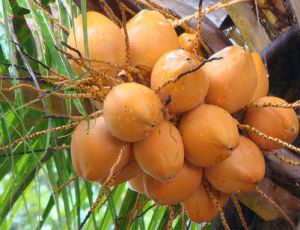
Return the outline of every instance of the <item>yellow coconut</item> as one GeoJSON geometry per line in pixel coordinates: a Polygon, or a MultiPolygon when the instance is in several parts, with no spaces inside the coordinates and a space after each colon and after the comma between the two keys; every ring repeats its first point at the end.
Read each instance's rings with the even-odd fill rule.
{"type": "Polygon", "coordinates": [[[180,48],[190,52],[194,51],[193,50],[194,42],[196,38],[196,34],[194,33],[183,33],[178,37],[179,41],[179,44],[180,48]]]}
{"type": "Polygon", "coordinates": [[[186,161],[180,172],[169,182],[164,182],[166,183],[161,182],[146,174],[144,176],[144,183],[146,192],[149,197],[153,199],[156,203],[160,205],[175,204],[181,202],[189,197],[195,193],[201,183],[202,177],[202,168],[197,167],[187,162],[186,161]]]}
{"type": "Polygon", "coordinates": [[[133,146],[135,159],[143,170],[145,172],[153,177],[158,180],[163,181],[168,181],[172,179],[181,169],[183,165],[184,161],[184,148],[181,136],[179,132],[175,126],[171,122],[164,120],[160,124],[149,136],[141,141],[134,143],[133,146]]]}
{"type": "MultiPolygon", "coordinates": [[[[208,91],[209,85],[208,79],[205,75],[201,68],[200,69],[184,76],[180,79],[174,83],[168,85],[159,91],[162,100],[165,101],[170,97],[171,102],[166,106],[170,112],[179,113],[185,112],[192,109],[201,103],[202,103],[208,91]]],[[[153,69],[151,77],[151,89],[157,90],[161,86],[167,82],[175,79],[181,74],[197,67],[201,63],[199,59],[193,54],[184,50],[174,50],[167,53],[160,58],[156,63],[153,69]]]]}
{"type": "Polygon", "coordinates": [[[257,73],[257,85],[254,93],[250,101],[251,102],[252,102],[262,97],[267,96],[269,89],[269,78],[267,70],[259,54],[253,51],[252,56],[255,66],[257,73]]]}
{"type": "Polygon", "coordinates": [[[112,135],[124,141],[131,142],[139,141],[146,137],[156,128],[163,118],[162,105],[158,96],[150,89],[143,85],[135,83],[124,83],[114,87],[109,93],[104,101],[103,111],[106,124],[112,135]]]}
{"type": "Polygon", "coordinates": [[[184,114],[179,125],[179,129],[183,139],[185,150],[185,156],[188,161],[198,166],[205,167],[210,167],[228,158],[232,152],[237,147],[239,135],[236,122],[226,110],[214,105],[203,104],[184,114]]]}
{"type": "Polygon", "coordinates": [[[179,48],[178,38],[175,30],[172,26],[171,22],[164,17],[163,15],[156,11],[143,10],[138,13],[131,19],[127,22],[127,29],[129,38],[130,50],[130,58],[131,64],[136,65],[143,65],[152,68],[157,60],[165,53],[171,50],[179,48]]]}
{"type": "Polygon", "coordinates": [[[133,154],[131,145],[117,139],[110,134],[104,121],[103,117],[99,117],[88,122],[83,120],[76,128],[72,136],[71,145],[71,153],[73,166],[78,175],[90,181],[103,181],[107,178],[114,163],[117,161],[119,154],[123,154],[121,160],[116,169],[119,172],[129,164],[133,154]]]}
{"type": "Polygon", "coordinates": [[[231,113],[235,112],[239,110],[249,103],[255,91],[257,83],[257,74],[251,53],[243,48],[238,46],[230,46],[214,54],[211,58],[223,57],[222,59],[213,61],[206,64],[202,68],[209,81],[209,88],[206,100],[207,103],[217,105],[225,109],[231,113]]]}
{"type": "MultiPolygon", "coordinates": [[[[120,28],[109,19],[103,15],[97,12],[90,11],[86,13],[87,19],[87,30],[88,44],[89,58],[96,60],[109,62],[115,64],[125,64],[125,41],[124,37],[120,28]]],[[[70,46],[77,49],[81,53],[83,57],[88,57],[85,53],[84,41],[83,18],[81,14],[78,17],[74,19],[74,24],[73,28],[71,28],[67,43],[70,46]]],[[[98,69],[109,68],[109,66],[102,63],[91,62],[91,67],[98,69]]],[[[78,74],[84,73],[82,67],[73,61],[70,62],[72,66],[78,74]]],[[[72,50],[68,49],[68,52],[72,54],[74,57],[79,58],[79,56],[72,50]]],[[[88,65],[88,62],[85,63],[88,65]]]]}
{"type": "MultiPolygon", "coordinates": [[[[214,219],[217,215],[219,211],[215,206],[215,205],[211,200],[209,195],[202,184],[201,185],[194,195],[193,195],[187,199],[182,203],[186,211],[188,216],[192,221],[197,223],[204,222],[209,222],[214,219]]],[[[227,194],[217,191],[215,191],[215,196],[222,208],[225,205],[229,197],[229,194],[227,194]]]]}
{"type": "Polygon", "coordinates": [[[230,157],[218,164],[212,167],[205,168],[205,176],[210,183],[217,189],[223,192],[228,193],[233,193],[246,192],[254,190],[258,182],[259,182],[264,178],[265,172],[265,163],[263,155],[257,145],[249,139],[240,135],[239,143],[238,147],[234,150],[230,157]]]}
{"type": "MultiPolygon", "coordinates": [[[[247,109],[245,116],[244,123],[254,127],[266,134],[273,137],[278,138],[286,142],[291,143],[295,140],[298,135],[299,131],[299,121],[296,112],[291,108],[281,108],[269,107],[261,108],[251,107],[247,109]]],[[[276,143],[265,139],[261,137],[250,131],[247,132],[250,138],[260,147],[268,150],[280,148],[283,146],[276,143]]],[[[273,103],[278,104],[287,103],[284,100],[276,97],[267,96],[259,99],[253,102],[258,105],[263,104],[273,103]]]]}

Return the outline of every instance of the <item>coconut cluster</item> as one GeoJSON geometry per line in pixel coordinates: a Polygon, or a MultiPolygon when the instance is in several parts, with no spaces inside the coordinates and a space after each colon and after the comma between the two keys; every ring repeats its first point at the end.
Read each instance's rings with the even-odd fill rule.
{"type": "MultiPolygon", "coordinates": [[[[299,125],[295,111],[291,108],[284,108],[257,106],[246,106],[252,103],[257,105],[271,103],[281,103],[286,102],[279,98],[267,96],[269,87],[268,74],[259,55],[239,46],[228,47],[216,53],[204,64],[202,58],[192,52],[195,34],[183,34],[178,37],[169,20],[158,12],[145,10],[133,17],[126,25],[129,41],[129,59],[132,66],[144,66],[151,70],[150,85],[145,85],[134,82],[126,82],[113,87],[105,98],[103,105],[103,116],[80,123],[73,133],[71,145],[71,151],[73,166],[78,175],[88,180],[104,183],[115,166],[115,172],[110,184],[115,185],[127,181],[130,189],[146,195],[160,205],[182,204],[191,220],[199,222],[212,220],[219,211],[211,198],[211,189],[220,206],[224,206],[230,195],[254,190],[258,182],[264,178],[265,164],[262,149],[269,150],[280,148],[281,146],[250,131],[240,134],[238,128],[239,121],[255,128],[268,135],[291,144],[298,135],[299,125]],[[236,114],[242,115],[237,119],[236,114]],[[208,191],[207,184],[211,186],[208,191]]],[[[99,13],[89,12],[87,16],[90,58],[120,64],[125,64],[125,44],[123,31],[107,18],[99,13]]],[[[75,32],[78,51],[84,53],[83,36],[80,16],[75,22],[75,32]]],[[[75,46],[75,40],[71,32],[68,42],[70,46],[75,46]]],[[[103,64],[96,63],[92,68],[103,69],[103,64]]],[[[77,72],[81,72],[80,66],[71,62],[77,72]]]]}

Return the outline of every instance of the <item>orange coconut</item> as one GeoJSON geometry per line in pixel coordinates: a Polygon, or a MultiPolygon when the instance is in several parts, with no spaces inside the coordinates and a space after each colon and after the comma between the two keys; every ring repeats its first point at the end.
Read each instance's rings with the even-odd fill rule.
{"type": "Polygon", "coordinates": [[[228,193],[233,193],[246,192],[254,190],[258,182],[264,178],[265,172],[265,163],[263,155],[257,145],[249,139],[240,135],[239,143],[238,147],[234,150],[230,157],[218,164],[212,167],[205,168],[205,176],[210,183],[217,189],[223,192],[228,193]]]}
{"type": "Polygon", "coordinates": [[[193,50],[194,42],[196,38],[196,34],[194,33],[183,33],[178,37],[179,41],[179,46],[180,48],[190,52],[194,51],[193,50]]]}
{"type": "Polygon", "coordinates": [[[153,177],[158,180],[162,181],[168,181],[172,179],[181,169],[183,165],[184,161],[184,148],[181,136],[179,132],[175,126],[171,122],[164,120],[160,124],[149,136],[141,141],[137,142],[133,144],[134,154],[135,159],[143,170],[145,172],[153,177]]]}
{"type": "Polygon", "coordinates": [[[269,89],[269,78],[268,73],[264,64],[263,61],[258,53],[254,52],[253,51],[252,56],[255,66],[257,73],[257,85],[254,93],[250,101],[251,102],[252,102],[262,97],[267,96],[269,89]]]}
{"type": "Polygon", "coordinates": [[[111,131],[112,135],[124,141],[133,142],[141,140],[149,135],[157,126],[161,121],[163,117],[162,108],[162,104],[158,96],[150,89],[143,85],[135,83],[124,83],[114,87],[109,93],[104,101],[103,112],[105,121],[109,130],[111,131]]]}
{"type": "MultiPolygon", "coordinates": [[[[159,92],[163,101],[167,100],[170,96],[171,102],[166,106],[170,112],[179,113],[185,112],[192,109],[198,105],[198,104],[202,103],[208,91],[209,85],[208,78],[204,74],[201,68],[200,69],[184,76],[180,79],[174,83],[168,85],[161,90],[159,92]]],[[[199,59],[193,54],[184,50],[178,50],[171,51],[162,56],[156,63],[153,69],[151,77],[151,89],[157,90],[160,86],[169,81],[177,78],[181,74],[197,67],[201,63],[199,59]]]]}
{"type": "Polygon", "coordinates": [[[88,121],[82,121],[76,128],[72,136],[71,145],[71,153],[73,166],[78,175],[90,181],[104,181],[108,176],[112,166],[116,161],[122,150],[124,155],[116,169],[118,171],[122,170],[129,162],[132,157],[132,150],[131,145],[117,139],[110,134],[102,116],[93,120],[88,121]]]}
{"type": "Polygon", "coordinates": [[[185,150],[185,155],[186,159],[197,166],[206,167],[212,166],[228,158],[232,152],[237,147],[239,135],[236,122],[227,111],[217,106],[205,104],[203,104],[184,114],[179,125],[179,129],[183,139],[185,150]]]}
{"type": "MultiPolygon", "coordinates": [[[[202,184],[201,185],[197,191],[192,196],[185,200],[182,204],[186,211],[188,216],[192,221],[197,223],[202,222],[209,222],[214,219],[217,215],[219,211],[211,200],[209,195],[202,184]]],[[[230,194],[226,194],[218,191],[215,191],[215,196],[222,208],[225,205],[228,200],[230,194]]]]}
{"type": "Polygon", "coordinates": [[[222,57],[222,59],[213,61],[205,64],[202,68],[209,81],[209,90],[205,101],[210,104],[218,105],[231,113],[235,112],[242,108],[249,103],[255,91],[257,83],[257,74],[251,53],[243,48],[238,46],[230,46],[214,54],[211,58],[222,57]]]}
{"type": "MultiPolygon", "coordinates": [[[[88,44],[89,58],[98,60],[105,61],[116,64],[124,64],[125,60],[125,41],[122,32],[116,24],[115,24],[109,19],[103,15],[97,12],[90,11],[86,13],[87,19],[87,30],[88,44]]],[[[84,41],[83,18],[81,14],[78,17],[74,19],[74,25],[70,32],[67,43],[70,46],[77,49],[81,53],[83,57],[88,57],[85,53],[84,41]]],[[[73,61],[70,62],[72,66],[78,74],[81,74],[83,71],[82,67],[77,64],[73,61]]],[[[91,62],[91,67],[98,69],[108,68],[108,66],[100,63],[91,62]]],[[[67,51],[75,57],[79,58],[75,51],[69,50],[67,51]]]]}
{"type": "Polygon", "coordinates": [[[143,173],[142,173],[128,181],[128,185],[130,189],[139,193],[144,194],[146,193],[145,190],[143,177],[143,173]]]}
{"type": "Polygon", "coordinates": [[[131,64],[136,65],[144,65],[152,68],[157,60],[165,53],[171,50],[179,48],[178,38],[175,30],[172,26],[171,22],[163,16],[163,15],[156,11],[142,10],[133,17],[127,24],[127,29],[129,38],[130,50],[130,58],[131,64]]]}
{"type": "Polygon", "coordinates": [[[187,162],[185,162],[180,172],[169,182],[164,183],[157,180],[150,176],[151,175],[144,174],[144,183],[146,192],[148,196],[154,200],[157,204],[162,205],[173,204],[181,202],[189,197],[195,193],[201,183],[202,175],[202,168],[197,167],[187,162]]]}
{"type": "MultiPolygon", "coordinates": [[[[244,123],[254,127],[264,133],[270,136],[278,138],[286,142],[291,143],[295,140],[298,135],[299,131],[299,123],[297,115],[295,111],[291,108],[283,108],[267,107],[261,108],[251,107],[247,109],[245,116],[244,123]]],[[[276,143],[265,139],[261,137],[250,131],[247,132],[250,138],[260,147],[268,150],[280,148],[283,146],[276,143]]],[[[253,103],[258,105],[262,104],[273,103],[278,104],[287,103],[283,99],[275,97],[267,96],[259,99],[253,102],[253,103]]]]}

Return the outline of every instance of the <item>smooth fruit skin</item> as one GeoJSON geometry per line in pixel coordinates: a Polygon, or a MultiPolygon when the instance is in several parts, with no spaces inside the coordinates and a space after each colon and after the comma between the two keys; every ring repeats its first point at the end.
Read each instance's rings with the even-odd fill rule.
{"type": "Polygon", "coordinates": [[[87,121],[82,121],[76,128],[72,136],[71,145],[71,153],[73,166],[78,175],[90,181],[103,181],[108,177],[111,167],[116,161],[123,148],[123,154],[124,154],[117,168],[116,169],[120,171],[122,169],[128,164],[130,159],[132,159],[132,149],[131,145],[117,139],[110,134],[104,121],[103,116],[89,121],[89,127],[87,121]]]}
{"type": "Polygon", "coordinates": [[[146,194],[145,190],[143,177],[143,173],[140,173],[139,175],[135,177],[128,181],[128,185],[130,189],[134,191],[142,194],[146,194]]]}
{"type": "Polygon", "coordinates": [[[141,141],[137,142],[133,144],[134,154],[135,159],[143,170],[145,172],[153,177],[158,180],[162,182],[172,180],[182,168],[184,161],[184,148],[182,139],[180,134],[176,127],[172,123],[168,121],[164,120],[160,124],[149,136],[141,141]]]}
{"type": "MultiPolygon", "coordinates": [[[[218,212],[218,210],[210,199],[209,195],[206,191],[202,183],[201,184],[198,190],[192,196],[185,200],[182,204],[186,211],[188,216],[192,221],[197,223],[204,222],[209,222],[217,216],[218,212]]],[[[229,196],[229,194],[222,193],[218,191],[216,191],[216,197],[222,208],[225,205],[228,200],[229,196]]]]}
{"type": "Polygon", "coordinates": [[[143,10],[138,13],[131,19],[127,22],[127,30],[129,38],[130,50],[130,60],[131,64],[135,66],[140,65],[144,65],[152,68],[157,60],[165,53],[171,50],[178,49],[179,47],[178,38],[175,30],[172,26],[171,22],[164,17],[163,15],[156,11],[143,10]]]}
{"type": "MultiPolygon", "coordinates": [[[[163,102],[170,96],[172,101],[167,105],[167,108],[170,112],[179,113],[185,112],[194,108],[198,105],[203,102],[205,97],[207,94],[209,86],[209,80],[205,75],[201,68],[196,71],[186,75],[176,82],[168,85],[159,91],[161,98],[163,102]]],[[[175,79],[181,74],[185,72],[193,69],[200,64],[200,60],[193,54],[184,50],[180,50],[171,51],[162,56],[156,63],[153,69],[151,77],[151,89],[157,90],[160,86],[169,81],[175,79]]]]}
{"type": "Polygon", "coordinates": [[[267,96],[269,89],[269,76],[266,68],[259,54],[255,52],[252,53],[253,62],[254,62],[257,73],[257,85],[254,93],[250,101],[251,102],[252,102],[262,97],[267,96]]]}
{"type": "Polygon", "coordinates": [[[109,130],[112,134],[114,136],[121,140],[128,142],[134,142],[142,140],[152,132],[163,119],[162,104],[158,96],[150,89],[143,85],[135,83],[122,83],[111,90],[104,101],[103,112],[105,121],[109,130]]]}
{"type": "Polygon", "coordinates": [[[194,51],[193,50],[194,42],[196,38],[196,34],[194,33],[183,33],[178,37],[179,41],[179,46],[180,48],[190,52],[194,51]]]}
{"type": "MultiPolygon", "coordinates": [[[[116,64],[125,64],[125,40],[122,32],[116,24],[115,24],[109,19],[103,15],[97,12],[89,11],[87,14],[87,31],[89,54],[89,58],[104,61],[110,62],[116,64]]],[[[67,43],[72,47],[78,49],[82,55],[82,56],[87,57],[85,54],[84,42],[84,38],[83,21],[82,15],[80,15],[74,19],[74,25],[70,32],[67,43]],[[72,32],[74,27],[74,33],[72,32]]],[[[71,62],[72,66],[78,74],[83,73],[83,70],[79,65],[72,61],[71,62]]],[[[91,63],[91,67],[98,69],[108,68],[108,66],[98,63],[91,63]]],[[[73,56],[78,58],[78,55],[73,50],[68,50],[73,56]]]]}
{"type": "Polygon", "coordinates": [[[257,74],[251,53],[243,48],[238,46],[230,46],[214,54],[211,58],[222,57],[222,60],[215,60],[205,64],[202,68],[209,81],[209,89],[205,102],[209,104],[217,105],[232,113],[241,109],[250,102],[255,90],[257,83],[257,74]]]}
{"type": "MultiPolygon", "coordinates": [[[[293,109],[289,108],[283,108],[267,107],[263,108],[249,107],[246,112],[244,120],[244,123],[254,127],[260,131],[270,136],[278,138],[286,142],[291,143],[295,140],[298,135],[299,131],[299,123],[298,118],[296,113],[293,109]]],[[[282,145],[276,143],[265,139],[261,137],[250,131],[247,132],[250,138],[260,147],[267,150],[282,148],[282,145]]],[[[273,103],[278,104],[287,103],[283,99],[275,97],[270,96],[266,96],[259,99],[253,102],[254,104],[258,104],[273,103]]]]}
{"type": "Polygon", "coordinates": [[[175,204],[181,202],[189,197],[195,193],[201,183],[202,177],[202,168],[197,167],[187,162],[185,162],[180,172],[169,182],[164,183],[157,180],[150,176],[151,175],[144,174],[144,182],[146,194],[158,204],[160,205],[175,204]]]}
{"type": "Polygon", "coordinates": [[[240,136],[239,143],[238,147],[234,150],[230,157],[218,164],[212,167],[204,168],[205,176],[208,181],[217,189],[225,193],[233,193],[248,192],[254,190],[258,182],[259,182],[264,178],[265,172],[265,163],[263,155],[260,150],[258,146],[252,141],[246,137],[240,136]]]}
{"type": "Polygon", "coordinates": [[[217,106],[205,104],[203,104],[184,114],[179,125],[179,129],[183,139],[185,150],[185,158],[191,163],[201,167],[210,167],[224,160],[230,156],[233,150],[237,147],[239,136],[236,122],[227,111],[217,106]]]}

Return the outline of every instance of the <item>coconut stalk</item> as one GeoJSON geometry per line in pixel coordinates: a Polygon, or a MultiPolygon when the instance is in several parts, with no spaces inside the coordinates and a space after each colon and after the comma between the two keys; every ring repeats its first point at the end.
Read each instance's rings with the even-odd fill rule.
{"type": "MultiPolygon", "coordinates": [[[[76,108],[75,105],[72,105],[71,111],[68,111],[65,99],[57,96],[49,94],[44,97],[49,106],[51,115],[60,115],[65,116],[69,115],[73,116],[82,115],[76,108]]],[[[21,88],[17,90],[21,90],[24,105],[38,111],[45,112],[43,104],[41,99],[38,94],[31,89],[27,88],[21,88]]],[[[13,86],[12,82],[9,80],[2,80],[0,90],[0,101],[12,103],[15,103],[15,95],[14,91],[2,91],[1,88],[9,88],[13,86]]],[[[92,106],[89,100],[83,100],[83,105],[88,113],[92,113],[92,106]]],[[[19,84],[28,84],[33,85],[32,82],[24,81],[19,81],[19,84]]]]}

